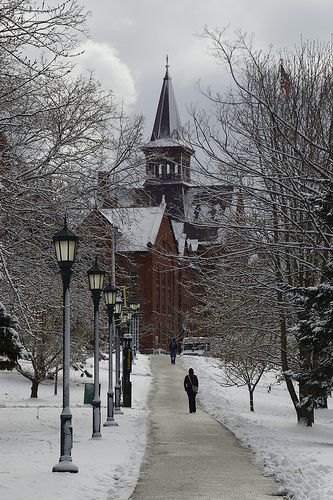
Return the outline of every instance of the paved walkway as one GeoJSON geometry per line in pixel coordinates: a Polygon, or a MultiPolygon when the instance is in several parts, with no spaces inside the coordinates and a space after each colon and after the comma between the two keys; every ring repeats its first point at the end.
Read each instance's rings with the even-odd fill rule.
{"type": "Polygon", "coordinates": [[[151,400],[151,429],[150,442],[145,463],[142,468],[140,478],[131,498],[133,500],[192,500],[200,499],[219,500],[266,500],[273,497],[278,485],[270,478],[264,477],[261,472],[251,461],[251,452],[241,447],[233,434],[197,405],[197,413],[189,414],[188,409],[187,396],[183,388],[183,379],[186,374],[178,357],[175,365],[171,365],[168,356],[152,356],[151,362],[154,381],[154,389],[151,400]]]}

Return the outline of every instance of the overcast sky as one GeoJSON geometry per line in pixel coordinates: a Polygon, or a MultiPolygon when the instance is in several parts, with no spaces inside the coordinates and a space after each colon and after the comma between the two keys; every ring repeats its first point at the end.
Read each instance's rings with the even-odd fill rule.
{"type": "Polygon", "coordinates": [[[88,21],[91,39],[84,44],[85,53],[81,58],[79,66],[80,72],[91,67],[104,87],[112,89],[117,95],[121,96],[130,111],[142,113],[146,119],[146,133],[150,135],[165,70],[165,56],[169,55],[170,71],[183,124],[188,120],[186,108],[199,99],[195,87],[196,81],[201,80],[204,85],[223,85],[223,76],[221,69],[207,53],[207,42],[194,36],[200,33],[205,26],[223,28],[229,24],[230,37],[238,29],[255,35],[256,47],[266,48],[271,44],[277,48],[299,44],[300,38],[330,41],[333,30],[333,0],[81,0],[93,14],[88,21]]]}

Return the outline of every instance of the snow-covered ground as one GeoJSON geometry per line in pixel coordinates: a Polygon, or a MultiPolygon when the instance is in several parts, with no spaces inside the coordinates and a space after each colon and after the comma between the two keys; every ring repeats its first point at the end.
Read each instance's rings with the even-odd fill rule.
{"type": "MultiPolygon", "coordinates": [[[[59,461],[60,445],[60,416],[62,404],[62,389],[59,385],[58,396],[53,395],[54,387],[52,382],[42,383],[39,390],[39,397],[36,401],[30,398],[30,382],[15,372],[0,372],[0,500],[11,500],[89,500],[127,499],[135,487],[146,445],[148,408],[147,400],[151,384],[149,361],[147,357],[139,355],[134,365],[132,374],[133,394],[132,408],[123,408],[124,415],[115,416],[119,427],[101,427],[102,438],[92,438],[92,407],[84,404],[84,382],[91,383],[91,379],[81,378],[78,373],[73,373],[70,393],[74,442],[72,453],[73,462],[79,467],[79,474],[63,473],[52,473],[52,467],[59,461]]],[[[102,425],[106,418],[107,360],[100,363],[100,372],[102,411],[102,425]]]]}
{"type": "MultiPolygon", "coordinates": [[[[0,372],[0,500],[35,500],[37,496],[42,500],[113,500],[128,499],[136,483],[147,440],[147,421],[149,414],[147,402],[151,384],[149,357],[139,356],[133,368],[133,409],[123,408],[124,414],[116,417],[119,427],[102,427],[102,439],[92,439],[92,407],[83,404],[84,383],[92,381],[74,374],[71,386],[71,407],[73,415],[74,445],[72,452],[73,461],[79,468],[79,474],[61,473],[52,473],[52,467],[59,459],[59,430],[62,395],[53,396],[53,382],[42,383],[37,401],[30,399],[30,383],[15,372],[0,372]]],[[[183,362],[186,368],[192,365],[200,381],[199,399],[209,412],[226,425],[246,445],[253,449],[257,462],[268,473],[283,481],[280,491],[289,493],[293,500],[333,500],[333,409],[316,411],[316,422],[313,428],[305,428],[297,424],[290,400],[283,384],[279,384],[272,376],[266,377],[255,391],[255,414],[249,411],[247,388],[223,387],[223,375],[216,360],[209,358],[182,356],[176,362],[183,362]]],[[[107,361],[102,361],[100,374],[102,389],[102,424],[106,417],[107,361]]]]}
{"type": "Polygon", "coordinates": [[[296,423],[296,417],[289,396],[283,383],[279,384],[272,375],[265,377],[255,391],[254,395],[255,413],[249,412],[249,400],[247,388],[241,387],[222,387],[225,380],[216,360],[209,358],[182,356],[186,367],[193,367],[199,378],[200,387],[199,392],[200,400],[207,410],[230,429],[245,445],[251,447],[255,453],[257,462],[267,473],[282,481],[285,486],[280,488],[281,494],[288,491],[293,500],[333,500],[333,409],[317,410],[315,416],[315,425],[310,429],[296,423]]]}

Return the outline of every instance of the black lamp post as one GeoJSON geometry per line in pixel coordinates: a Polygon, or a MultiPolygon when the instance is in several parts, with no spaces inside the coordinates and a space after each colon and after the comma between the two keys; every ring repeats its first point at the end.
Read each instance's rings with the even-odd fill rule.
{"type": "Polygon", "coordinates": [[[131,407],[132,397],[132,386],[130,376],[132,369],[132,340],[131,327],[132,311],[129,307],[123,314],[124,331],[123,340],[123,361],[122,384],[123,406],[126,407],[131,407]]]}
{"type": "Polygon", "coordinates": [[[92,402],[93,410],[93,430],[92,437],[101,437],[101,404],[99,386],[99,312],[99,306],[101,295],[104,285],[105,271],[100,269],[97,263],[97,257],[94,266],[87,272],[89,280],[89,284],[92,295],[94,306],[94,397],[92,402]]]}
{"type": "Polygon", "coordinates": [[[78,467],[72,462],[71,451],[73,443],[72,415],[70,409],[70,378],[69,374],[70,370],[70,294],[69,289],[73,263],[75,259],[78,240],[78,237],[67,228],[67,222],[65,216],[64,228],[53,237],[53,240],[56,256],[60,270],[63,286],[63,403],[62,412],[60,416],[61,423],[60,442],[60,455],[59,462],[52,469],[53,472],[78,472],[78,467]]]}
{"type": "Polygon", "coordinates": [[[139,299],[135,298],[130,302],[129,306],[133,313],[132,327],[133,345],[133,351],[134,357],[136,357],[136,353],[139,348],[139,339],[138,335],[139,331],[138,329],[139,325],[138,320],[138,312],[140,308],[140,304],[139,299]]]}
{"type": "Polygon", "coordinates": [[[107,419],[103,425],[106,426],[117,426],[118,424],[114,419],[114,408],[113,399],[114,395],[113,388],[113,354],[112,350],[113,342],[113,317],[114,311],[117,295],[117,289],[114,285],[110,284],[103,289],[104,300],[107,307],[108,315],[109,341],[109,380],[107,396],[107,419]]]}
{"type": "Polygon", "coordinates": [[[118,296],[115,303],[114,314],[116,330],[116,372],[115,395],[115,401],[114,414],[121,414],[123,413],[120,407],[121,392],[120,383],[120,321],[122,310],[123,300],[118,296]]]}

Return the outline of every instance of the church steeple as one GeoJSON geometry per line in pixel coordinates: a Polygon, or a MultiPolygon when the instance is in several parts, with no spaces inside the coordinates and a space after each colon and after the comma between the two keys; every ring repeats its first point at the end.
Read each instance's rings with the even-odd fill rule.
{"type": "Polygon", "coordinates": [[[167,206],[167,210],[174,217],[184,219],[185,207],[185,194],[191,184],[191,176],[190,161],[194,151],[184,143],[181,138],[181,124],[175,97],[169,72],[168,58],[166,64],[166,70],[163,82],[151,138],[149,142],[144,145],[142,149],[146,158],[146,179],[144,185],[144,189],[150,200],[150,204],[159,205],[164,196],[167,206]]]}
{"type": "Polygon", "coordinates": [[[151,137],[151,141],[155,141],[161,139],[178,139],[180,134],[181,124],[178,110],[172,84],[172,80],[169,73],[168,55],[166,58],[166,72],[164,77],[160,96],[156,116],[151,137]]]}

